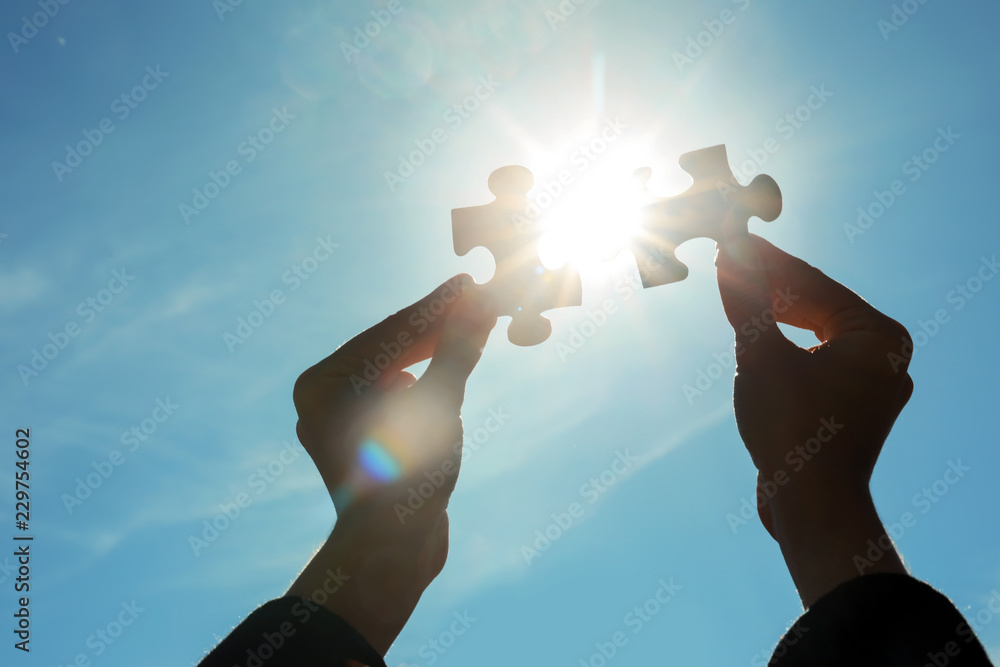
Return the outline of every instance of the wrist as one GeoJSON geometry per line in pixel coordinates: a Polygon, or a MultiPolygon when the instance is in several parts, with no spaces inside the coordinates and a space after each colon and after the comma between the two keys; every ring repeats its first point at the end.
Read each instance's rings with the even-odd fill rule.
{"type": "Polygon", "coordinates": [[[775,539],[779,544],[792,544],[835,538],[840,527],[855,523],[861,518],[878,520],[873,501],[867,484],[857,484],[838,487],[824,487],[811,480],[801,480],[806,483],[784,488],[767,501],[775,539]]]}
{"type": "Polygon", "coordinates": [[[384,655],[400,633],[427,587],[440,572],[446,559],[448,534],[447,515],[443,513],[433,531],[408,531],[403,535],[393,527],[373,521],[357,521],[358,516],[342,516],[327,541],[289,589],[288,594],[306,598],[336,614],[363,636],[375,650],[384,655]]]}
{"type": "Polygon", "coordinates": [[[867,483],[824,489],[814,488],[777,495],[770,503],[772,529],[804,605],[808,607],[838,585],[856,577],[877,572],[906,573],[906,569],[879,519],[867,483]]]}

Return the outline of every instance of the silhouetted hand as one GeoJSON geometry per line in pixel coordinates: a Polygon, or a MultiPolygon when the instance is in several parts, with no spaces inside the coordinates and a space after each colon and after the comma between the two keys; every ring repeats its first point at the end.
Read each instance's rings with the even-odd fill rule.
{"type": "Polygon", "coordinates": [[[410,614],[424,588],[439,573],[447,557],[448,523],[445,511],[459,471],[462,441],[461,409],[466,381],[479,359],[496,317],[491,305],[469,276],[461,275],[445,283],[428,296],[360,334],[299,376],[293,395],[299,418],[296,433],[318,468],[337,509],[338,521],[328,542],[288,593],[309,598],[328,566],[342,568],[348,583],[323,605],[345,618],[383,655],[410,614]],[[406,368],[430,357],[431,362],[419,381],[406,368]],[[422,502],[415,510],[409,490],[416,489],[422,502]]]}
{"type": "MultiPolygon", "coordinates": [[[[880,536],[882,529],[870,500],[869,481],[886,437],[912,392],[913,384],[900,353],[913,348],[906,329],[812,266],[784,252],[757,236],[721,243],[717,261],[719,285],[726,314],[736,333],[737,353],[734,405],[739,432],[758,471],[758,508],[764,526],[780,544],[806,606],[837,583],[859,574],[850,557],[869,539],[880,536]],[[779,330],[775,321],[814,331],[821,344],[807,350],[794,345],[779,330]],[[809,558],[828,561],[826,574],[800,561],[809,558]]],[[[905,571],[894,552],[871,571],[905,571]]]]}

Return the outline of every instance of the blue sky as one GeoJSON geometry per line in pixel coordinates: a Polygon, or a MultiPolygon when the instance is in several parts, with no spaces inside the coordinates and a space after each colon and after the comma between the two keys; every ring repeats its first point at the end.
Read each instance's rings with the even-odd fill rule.
{"type": "MultiPolygon", "coordinates": [[[[255,606],[282,593],[333,524],[334,512],[318,475],[295,441],[291,386],[299,373],[356,333],[463,270],[487,281],[493,264],[485,249],[457,258],[451,245],[450,208],[487,203],[486,178],[499,165],[524,164],[542,182],[566,168],[574,173],[569,199],[640,166],[653,168],[650,190],[666,195],[687,187],[678,155],[723,142],[741,179],[769,172],[783,189],[785,210],[773,224],[752,220],[750,228],[853,288],[916,334],[915,392],[887,444],[872,485],[878,506],[915,575],[943,589],[980,628],[983,643],[1000,656],[1000,618],[987,606],[1000,587],[995,406],[1000,288],[993,266],[1000,240],[990,193],[995,190],[996,7],[989,3],[614,2],[370,2],[212,3],[18,2],[0,8],[5,43],[0,61],[4,212],[0,218],[1,414],[13,478],[14,429],[31,430],[32,653],[1,647],[4,664],[65,665],[82,656],[96,666],[193,664],[255,606]],[[194,537],[239,499],[247,506],[211,541],[193,548],[194,537]],[[611,123],[621,131],[593,161],[578,152],[611,123]],[[356,32],[380,17],[384,24],[367,43],[356,32]]],[[[644,291],[628,288],[637,271],[626,255],[584,274],[584,307],[553,311],[551,340],[530,349],[508,344],[502,319],[469,385],[464,412],[469,451],[451,507],[452,557],[387,657],[389,665],[580,664],[622,631],[613,664],[760,665],[801,608],[777,547],[755,520],[735,522],[756,475],[737,435],[731,407],[731,335],[715,287],[712,241],[685,243],[677,254],[692,268],[687,281],[644,291]],[[529,563],[523,550],[547,530],[559,538],[529,563]],[[565,531],[549,525],[572,508],[576,517],[565,531]]],[[[2,561],[2,608],[16,607],[9,561],[2,561]]],[[[10,492],[0,512],[14,534],[10,492]]]]}

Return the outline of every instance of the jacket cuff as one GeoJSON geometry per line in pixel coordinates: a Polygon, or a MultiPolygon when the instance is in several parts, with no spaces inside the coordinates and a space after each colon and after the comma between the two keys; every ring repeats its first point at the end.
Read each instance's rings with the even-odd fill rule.
{"type": "Polygon", "coordinates": [[[371,667],[386,667],[383,658],[371,646],[364,637],[339,616],[305,598],[294,596],[286,596],[268,602],[254,611],[238,626],[200,663],[199,667],[285,667],[347,667],[352,660],[371,667]]]}

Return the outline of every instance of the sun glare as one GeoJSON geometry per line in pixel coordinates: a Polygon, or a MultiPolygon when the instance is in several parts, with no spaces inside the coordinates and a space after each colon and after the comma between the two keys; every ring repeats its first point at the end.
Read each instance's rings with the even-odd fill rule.
{"type": "Polygon", "coordinates": [[[539,177],[531,194],[541,211],[540,225],[545,231],[539,245],[539,257],[545,268],[556,269],[569,263],[592,275],[601,273],[637,233],[640,221],[640,208],[649,200],[642,183],[633,176],[635,170],[648,165],[645,151],[637,147],[622,145],[612,147],[584,167],[575,170],[567,169],[556,173],[554,178],[539,177]]]}

